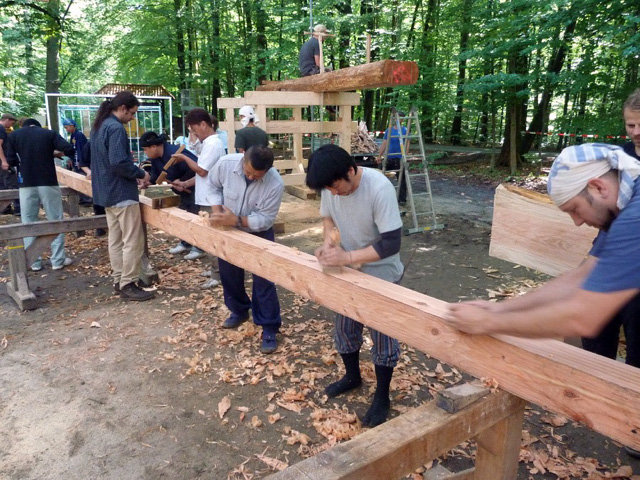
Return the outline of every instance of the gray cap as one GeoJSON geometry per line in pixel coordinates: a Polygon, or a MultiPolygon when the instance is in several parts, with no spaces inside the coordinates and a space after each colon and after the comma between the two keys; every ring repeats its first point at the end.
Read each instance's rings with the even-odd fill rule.
{"type": "Polygon", "coordinates": [[[4,113],[0,119],[1,120],[9,120],[16,121],[18,120],[14,115],[9,113],[4,113]]]}

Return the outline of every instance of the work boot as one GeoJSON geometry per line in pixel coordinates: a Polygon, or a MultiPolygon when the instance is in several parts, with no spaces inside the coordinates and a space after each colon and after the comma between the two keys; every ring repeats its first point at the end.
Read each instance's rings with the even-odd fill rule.
{"type": "Polygon", "coordinates": [[[264,354],[270,354],[276,351],[277,345],[276,333],[271,333],[263,332],[262,337],[262,341],[260,351],[264,354]]]}
{"type": "Polygon", "coordinates": [[[154,293],[146,291],[137,286],[135,282],[131,282],[120,289],[119,293],[121,298],[126,301],[144,301],[149,300],[154,297],[154,293]]]}
{"type": "Polygon", "coordinates": [[[66,257],[61,265],[52,265],[52,269],[55,270],[60,270],[72,264],[73,264],[73,259],[66,257]]]}
{"type": "Polygon", "coordinates": [[[249,317],[248,311],[242,314],[232,313],[223,323],[221,327],[227,329],[236,328],[246,321],[249,317]]]}
{"type": "Polygon", "coordinates": [[[372,404],[362,419],[362,425],[366,427],[374,427],[383,423],[386,421],[390,408],[390,401],[389,394],[390,384],[393,372],[393,367],[375,365],[377,385],[372,404]]]}
{"type": "Polygon", "coordinates": [[[325,388],[325,392],[330,399],[350,390],[354,389],[360,386],[362,382],[359,366],[359,351],[360,350],[346,354],[341,354],[342,359],[345,366],[346,373],[343,378],[329,385],[325,388]]]}

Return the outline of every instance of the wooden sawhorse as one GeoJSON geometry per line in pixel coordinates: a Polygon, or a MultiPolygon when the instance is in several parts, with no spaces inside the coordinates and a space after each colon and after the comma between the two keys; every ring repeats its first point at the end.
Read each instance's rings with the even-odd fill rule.
{"type": "MultiPolygon", "coordinates": [[[[359,480],[363,479],[396,480],[414,471],[419,467],[445,453],[461,443],[474,437],[477,443],[475,467],[441,478],[451,480],[513,480],[517,475],[525,401],[504,391],[499,390],[454,413],[449,413],[440,407],[441,400],[429,402],[364,433],[349,441],[337,445],[315,456],[293,465],[282,471],[268,477],[269,480],[359,480]]],[[[463,389],[474,386],[463,385],[448,390],[463,389]]],[[[468,395],[457,395],[462,398],[468,395]]]]}

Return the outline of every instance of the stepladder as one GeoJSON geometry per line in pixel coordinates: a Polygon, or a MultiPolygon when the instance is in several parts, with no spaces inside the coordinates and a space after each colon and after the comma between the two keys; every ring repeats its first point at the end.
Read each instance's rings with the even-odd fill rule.
{"type": "Polygon", "coordinates": [[[406,205],[410,225],[405,228],[405,234],[410,234],[442,229],[445,225],[438,223],[436,215],[424,146],[417,110],[413,106],[407,115],[393,107],[391,114],[388,128],[385,135],[387,141],[383,157],[382,168],[383,173],[391,173],[397,178],[396,191],[398,201],[400,205],[406,205]]]}

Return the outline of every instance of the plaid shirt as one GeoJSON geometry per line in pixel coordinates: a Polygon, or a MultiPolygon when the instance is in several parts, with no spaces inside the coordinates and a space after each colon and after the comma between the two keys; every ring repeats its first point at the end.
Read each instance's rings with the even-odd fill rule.
{"type": "Polygon", "coordinates": [[[124,126],[114,115],[110,115],[103,122],[99,129],[91,134],[91,171],[93,198],[95,204],[106,207],[110,207],[127,200],[139,201],[139,197],[136,179],[144,178],[145,172],[134,164],[131,154],[127,135],[124,126]]]}

